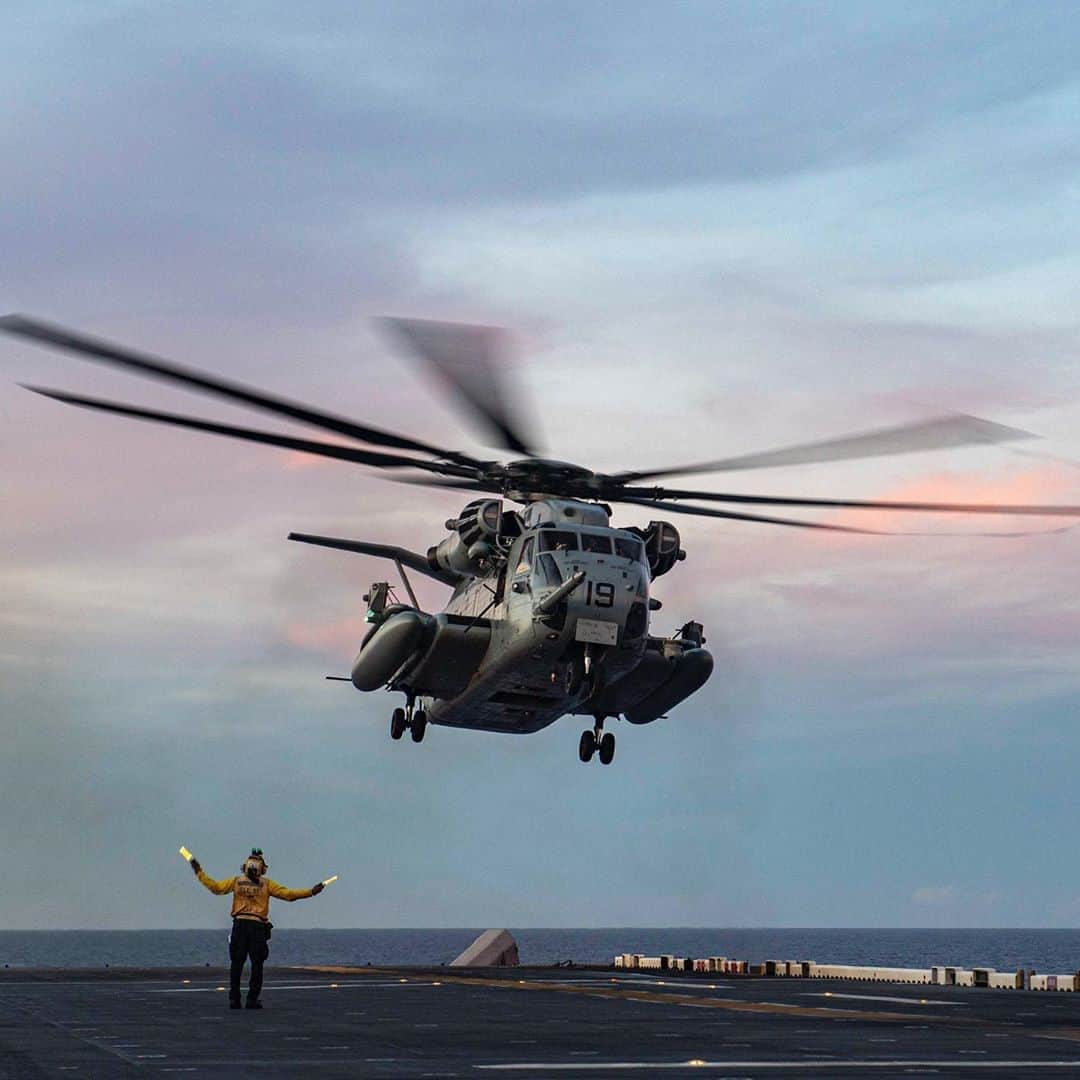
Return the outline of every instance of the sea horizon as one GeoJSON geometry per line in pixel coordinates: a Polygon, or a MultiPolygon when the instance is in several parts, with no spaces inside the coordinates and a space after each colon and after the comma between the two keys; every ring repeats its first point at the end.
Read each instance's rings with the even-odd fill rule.
{"type": "MultiPolygon", "coordinates": [[[[1080,969],[1080,929],[1004,927],[508,927],[518,943],[522,964],[611,964],[616,953],[670,954],[680,956],[721,956],[758,962],[771,959],[918,967],[940,965],[1063,972],[1080,969]]],[[[228,920],[215,927],[114,929],[58,929],[0,930],[0,965],[6,968],[57,968],[218,966],[225,962],[228,920]]],[[[366,965],[437,965],[449,963],[486,927],[296,928],[280,925],[273,930],[271,962],[283,965],[325,964],[366,965]]]]}

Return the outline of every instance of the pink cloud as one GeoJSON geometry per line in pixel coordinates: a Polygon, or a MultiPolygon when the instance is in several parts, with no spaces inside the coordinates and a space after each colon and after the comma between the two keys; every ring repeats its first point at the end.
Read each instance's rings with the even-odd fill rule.
{"type": "MultiPolygon", "coordinates": [[[[985,504],[1049,504],[1068,503],[1075,479],[1059,466],[1047,464],[990,478],[954,472],[943,472],[925,475],[872,496],[873,500],[911,502],[943,502],[985,504]]],[[[897,511],[846,510],[829,519],[833,523],[874,529],[905,531],[915,523],[920,530],[948,532],[1014,531],[1021,532],[1055,527],[1063,521],[1058,518],[1038,518],[1004,515],[979,515],[916,513],[907,516],[897,511]]]]}
{"type": "Polygon", "coordinates": [[[341,464],[333,459],[320,457],[312,454],[291,450],[284,453],[283,468],[288,472],[302,471],[332,466],[337,466],[341,464]]]}
{"type": "Polygon", "coordinates": [[[310,621],[294,621],[285,628],[286,641],[297,647],[339,659],[344,656],[351,658],[358,650],[361,642],[369,627],[361,614],[326,623],[310,621]]]}

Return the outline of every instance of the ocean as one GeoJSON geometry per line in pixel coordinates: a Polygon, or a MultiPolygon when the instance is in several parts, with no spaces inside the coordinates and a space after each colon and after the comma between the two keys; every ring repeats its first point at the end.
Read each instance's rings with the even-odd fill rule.
{"type": "MultiPolygon", "coordinates": [[[[632,952],[686,956],[723,956],[755,962],[771,959],[923,967],[938,965],[994,968],[1002,972],[1031,967],[1040,972],[1068,972],[1080,969],[1080,929],[763,929],[679,928],[509,929],[517,941],[523,964],[610,964],[615,953],[632,952]]],[[[104,931],[0,931],[0,965],[7,968],[43,967],[64,968],[218,966],[226,962],[227,926],[219,929],[104,931]]],[[[272,964],[375,964],[437,965],[449,962],[475,938],[481,929],[292,929],[283,926],[274,930],[271,946],[272,964]]]]}

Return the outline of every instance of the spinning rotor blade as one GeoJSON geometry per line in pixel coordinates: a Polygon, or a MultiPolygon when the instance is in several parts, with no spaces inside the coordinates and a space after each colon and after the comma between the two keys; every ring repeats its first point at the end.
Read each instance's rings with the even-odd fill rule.
{"type": "Polygon", "coordinates": [[[616,501],[629,503],[668,512],[821,530],[866,535],[920,537],[953,536],[991,538],[1004,538],[1054,534],[1070,531],[1076,526],[1067,526],[1042,530],[1002,532],[944,532],[875,530],[759,515],[753,515],[646,499],[617,497],[616,501]]]}
{"type": "Polygon", "coordinates": [[[523,427],[512,406],[499,362],[504,351],[505,332],[491,327],[402,318],[384,318],[379,321],[413,352],[427,362],[447,385],[495,432],[499,445],[524,455],[535,456],[523,427]]]}
{"type": "Polygon", "coordinates": [[[616,501],[673,513],[680,513],[734,520],[773,524],[818,530],[870,535],[893,535],[882,531],[798,520],[740,513],[686,505],[642,498],[625,497],[621,495],[615,497],[616,501]]]}
{"type": "Polygon", "coordinates": [[[362,424],[199,371],[170,363],[165,360],[19,314],[11,314],[0,318],[0,331],[38,343],[72,352],[86,359],[129,369],[145,375],[177,383],[196,390],[324,429],[373,445],[417,452],[469,465],[479,464],[466,455],[444,450],[416,440],[362,424]]]}
{"type": "Polygon", "coordinates": [[[461,479],[441,479],[422,477],[414,477],[394,476],[394,482],[414,485],[498,494],[502,494],[503,488],[501,484],[481,480],[461,479]]]}
{"type": "Polygon", "coordinates": [[[94,410],[112,413],[136,419],[146,420],[345,461],[385,468],[409,467],[449,475],[469,475],[471,471],[463,466],[425,461],[403,456],[309,440],[229,425],[72,394],[62,391],[25,385],[28,390],[60,402],[94,410]]]}
{"type": "Polygon", "coordinates": [[[929,450],[980,444],[992,444],[1038,437],[1031,433],[971,416],[954,414],[914,423],[873,430],[839,438],[797,445],[776,450],[667,469],[626,472],[613,475],[613,481],[624,483],[669,476],[775,467],[893,455],[929,450]]]}
{"type": "Polygon", "coordinates": [[[892,501],[828,499],[716,493],[690,490],[655,488],[622,488],[623,493],[642,498],[688,499],[748,505],[805,507],[843,509],[1015,515],[1038,516],[1080,516],[1080,505],[1033,505],[948,503],[892,501]]]}

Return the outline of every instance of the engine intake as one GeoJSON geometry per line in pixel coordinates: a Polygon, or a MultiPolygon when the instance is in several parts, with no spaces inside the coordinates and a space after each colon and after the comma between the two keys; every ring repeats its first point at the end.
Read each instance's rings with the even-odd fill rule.
{"type": "Polygon", "coordinates": [[[672,523],[660,521],[651,521],[647,528],[633,527],[629,530],[638,534],[644,542],[648,564],[653,578],[659,577],[672,569],[676,563],[685,559],[686,553],[681,547],[681,538],[678,530],[672,523]]]}
{"type": "Polygon", "coordinates": [[[429,562],[432,566],[459,574],[472,576],[483,570],[498,549],[503,514],[501,500],[491,499],[481,499],[468,503],[457,519],[447,520],[447,528],[452,530],[451,535],[427,552],[429,562]]]}

